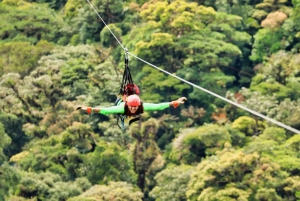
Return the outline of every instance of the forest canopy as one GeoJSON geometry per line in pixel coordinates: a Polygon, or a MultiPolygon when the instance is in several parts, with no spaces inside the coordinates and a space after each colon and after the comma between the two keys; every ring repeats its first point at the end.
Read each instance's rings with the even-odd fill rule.
{"type": "Polygon", "coordinates": [[[131,56],[129,58],[129,66],[134,83],[142,90],[140,96],[143,101],[153,103],[170,102],[181,97],[187,97],[186,103],[175,109],[171,107],[162,111],[144,112],[139,123],[134,123],[122,130],[118,127],[115,115],[87,114],[74,109],[79,105],[106,107],[113,106],[119,92],[124,70],[124,51],[116,39],[133,54],[168,72],[295,129],[300,130],[300,0],[285,1],[261,0],[257,1],[185,0],[89,0],[95,11],[86,0],[0,0],[0,200],[11,201],[88,201],[101,200],[164,201],[266,200],[279,201],[300,200],[300,134],[280,127],[172,77],[131,56]]]}

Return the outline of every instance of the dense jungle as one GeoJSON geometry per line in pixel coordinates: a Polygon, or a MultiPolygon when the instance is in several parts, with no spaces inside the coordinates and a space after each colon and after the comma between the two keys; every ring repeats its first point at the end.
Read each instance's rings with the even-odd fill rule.
{"type": "Polygon", "coordinates": [[[300,135],[268,121],[164,73],[133,57],[129,56],[129,66],[134,83],[140,87],[142,101],[152,103],[170,102],[183,96],[187,98],[186,103],[176,108],[171,107],[164,110],[143,113],[140,123],[134,122],[123,131],[118,127],[115,115],[87,114],[74,108],[79,105],[98,107],[108,107],[113,105],[119,92],[124,69],[124,50],[116,38],[133,54],[166,71],[243,106],[298,130],[300,126],[300,0],[119,0],[90,0],[92,5],[106,23],[106,26],[86,0],[0,0],[0,201],[118,201],[122,200],[135,201],[289,201],[300,200],[300,135]]]}

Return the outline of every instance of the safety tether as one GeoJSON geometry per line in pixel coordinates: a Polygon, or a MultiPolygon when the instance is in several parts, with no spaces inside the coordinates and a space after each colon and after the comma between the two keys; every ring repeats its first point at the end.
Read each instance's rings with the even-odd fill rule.
{"type": "MultiPolygon", "coordinates": [[[[119,95],[122,95],[123,96],[125,92],[125,86],[128,84],[133,84],[132,76],[131,75],[128,64],[128,59],[129,61],[128,54],[128,50],[129,49],[125,48],[125,67],[124,71],[121,85],[119,95]]],[[[126,95],[128,95],[127,93],[126,95]]]]}
{"type": "MultiPolygon", "coordinates": [[[[128,63],[129,61],[128,53],[128,49],[126,47],[125,50],[125,67],[122,80],[122,83],[121,83],[119,95],[116,101],[115,100],[115,105],[117,105],[121,103],[122,102],[126,102],[126,98],[130,95],[135,94],[139,94],[139,92],[138,88],[133,82],[128,63]]],[[[119,128],[123,130],[125,127],[125,126],[124,122],[127,116],[124,114],[118,114],[117,117],[117,124],[119,127],[119,128]],[[121,121],[121,126],[120,124],[121,121]]],[[[135,117],[129,121],[129,125],[134,122],[140,120],[140,114],[136,115],[135,116],[135,117]]]]}

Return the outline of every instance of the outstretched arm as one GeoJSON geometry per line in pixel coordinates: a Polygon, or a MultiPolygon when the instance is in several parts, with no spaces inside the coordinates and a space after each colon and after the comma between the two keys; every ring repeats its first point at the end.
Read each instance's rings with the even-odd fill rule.
{"type": "Polygon", "coordinates": [[[89,114],[93,113],[91,112],[98,113],[99,113],[101,109],[100,108],[96,108],[83,106],[77,106],[76,110],[80,110],[85,111],[89,114]]]}
{"type": "Polygon", "coordinates": [[[167,108],[171,106],[173,106],[175,108],[179,106],[180,104],[184,104],[184,101],[188,100],[184,97],[182,97],[180,98],[175,101],[163,103],[154,104],[152,103],[143,103],[144,110],[147,111],[162,110],[167,108]]]}
{"type": "Polygon", "coordinates": [[[109,114],[117,114],[122,113],[120,114],[124,113],[124,103],[121,103],[121,104],[117,106],[113,106],[106,108],[98,108],[82,106],[78,106],[77,109],[77,110],[81,110],[85,111],[89,114],[94,113],[98,113],[106,115],[109,114]]]}

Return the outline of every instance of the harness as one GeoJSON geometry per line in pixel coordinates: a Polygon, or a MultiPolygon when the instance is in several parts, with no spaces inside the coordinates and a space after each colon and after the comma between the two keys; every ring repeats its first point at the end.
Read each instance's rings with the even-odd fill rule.
{"type": "Polygon", "coordinates": [[[137,114],[131,114],[128,108],[127,101],[127,97],[134,94],[139,95],[140,92],[138,87],[133,82],[131,74],[128,65],[128,55],[127,50],[126,48],[125,59],[125,69],[123,75],[122,81],[119,94],[114,104],[116,106],[122,103],[123,102],[125,102],[124,111],[126,111],[122,114],[117,114],[117,125],[118,125],[120,129],[124,129],[125,125],[124,124],[125,118],[129,116],[134,116],[134,118],[129,121],[129,125],[134,122],[140,120],[140,116],[143,111],[143,104],[140,105],[137,111],[137,114]],[[119,122],[120,120],[121,124],[120,126],[119,122]]]}

